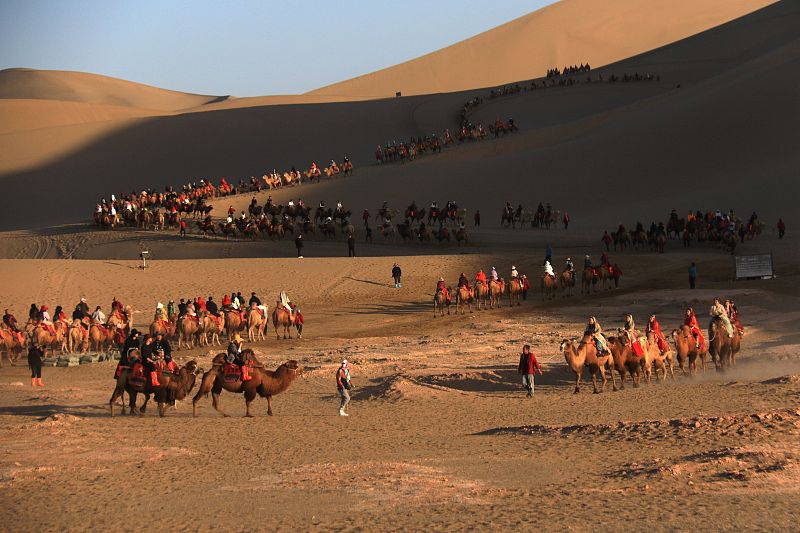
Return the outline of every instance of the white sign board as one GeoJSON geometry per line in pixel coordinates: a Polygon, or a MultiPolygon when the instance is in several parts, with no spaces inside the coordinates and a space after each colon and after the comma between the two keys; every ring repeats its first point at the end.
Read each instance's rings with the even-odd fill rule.
{"type": "Polygon", "coordinates": [[[756,278],[767,279],[774,277],[772,259],[772,254],[760,254],[762,255],[735,256],[736,275],[736,279],[752,279],[756,278]]]}

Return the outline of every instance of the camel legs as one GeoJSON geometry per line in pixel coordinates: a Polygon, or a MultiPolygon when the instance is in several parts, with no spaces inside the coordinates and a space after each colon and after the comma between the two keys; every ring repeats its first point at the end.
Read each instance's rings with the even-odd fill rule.
{"type": "MultiPolygon", "coordinates": [[[[614,369],[613,365],[610,365],[609,370],[610,375],[611,375],[613,390],[615,391],[617,390],[615,378],[614,373],[614,369]]],[[[604,377],[605,375],[605,367],[603,371],[604,373],[604,377]]],[[[605,382],[604,380],[604,384],[605,386],[605,382]]]]}
{"type": "Polygon", "coordinates": [[[221,391],[212,390],[211,395],[212,393],[212,404],[215,410],[220,413],[224,418],[230,416],[222,410],[221,405],[220,397],[221,395],[221,391]]]}
{"type": "Polygon", "coordinates": [[[197,404],[201,397],[206,396],[211,392],[216,377],[209,374],[205,374],[202,379],[198,391],[193,398],[192,403],[193,413],[193,417],[197,417],[197,404]]]}
{"type": "Polygon", "coordinates": [[[271,405],[272,395],[267,395],[266,397],[268,405],[268,408],[267,413],[269,416],[273,416],[273,413],[271,405]]]}
{"type": "MultiPolygon", "coordinates": [[[[113,392],[111,397],[109,401],[110,409],[110,416],[113,417],[114,415],[114,407],[116,400],[124,395],[124,389],[117,386],[113,392]]],[[[123,399],[123,414],[125,413],[124,398],[123,399]]]]}
{"type": "Polygon", "coordinates": [[[574,392],[576,394],[580,392],[580,385],[582,374],[582,368],[580,368],[576,373],[577,378],[576,381],[576,386],[574,392]]]}
{"type": "Polygon", "coordinates": [[[246,404],[246,412],[245,417],[254,417],[250,412],[250,407],[252,403],[256,396],[256,391],[254,390],[252,391],[245,391],[244,395],[246,404]]]}

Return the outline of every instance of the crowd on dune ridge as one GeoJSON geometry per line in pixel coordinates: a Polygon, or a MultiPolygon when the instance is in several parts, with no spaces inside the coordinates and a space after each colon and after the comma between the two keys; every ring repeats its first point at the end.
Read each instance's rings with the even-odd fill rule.
{"type": "Polygon", "coordinates": [[[238,184],[229,183],[224,177],[220,179],[219,185],[215,185],[212,180],[204,178],[184,184],[178,188],[166,186],[163,192],[157,192],[153,189],[147,189],[140,192],[111,194],[109,200],[104,197],[95,205],[93,216],[94,223],[99,227],[112,228],[122,225],[147,228],[154,225],[162,228],[166,225],[177,226],[182,214],[208,215],[212,209],[205,201],[221,197],[261,191],[263,189],[273,189],[319,180],[324,175],[330,178],[340,175],[349,176],[353,171],[353,164],[346,156],[340,165],[332,159],[328,166],[321,169],[314,161],[307,171],[300,171],[293,167],[281,175],[275,169],[259,178],[253,176],[248,180],[240,178],[238,184]]]}

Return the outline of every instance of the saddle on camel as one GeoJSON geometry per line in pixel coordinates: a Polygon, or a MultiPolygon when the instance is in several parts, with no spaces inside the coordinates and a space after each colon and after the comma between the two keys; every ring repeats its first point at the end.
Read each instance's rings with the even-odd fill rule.
{"type": "Polygon", "coordinates": [[[437,282],[435,295],[441,292],[444,295],[446,303],[449,304],[451,303],[451,296],[444,280],[441,276],[437,282]]]}

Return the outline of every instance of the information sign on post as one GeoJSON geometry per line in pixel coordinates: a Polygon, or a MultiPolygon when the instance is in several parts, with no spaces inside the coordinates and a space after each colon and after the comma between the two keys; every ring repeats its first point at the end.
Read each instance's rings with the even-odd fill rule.
{"type": "Polygon", "coordinates": [[[761,255],[735,256],[736,279],[770,279],[774,277],[772,258],[772,254],[759,254],[761,255]]]}

